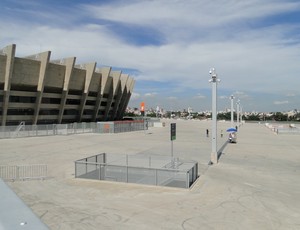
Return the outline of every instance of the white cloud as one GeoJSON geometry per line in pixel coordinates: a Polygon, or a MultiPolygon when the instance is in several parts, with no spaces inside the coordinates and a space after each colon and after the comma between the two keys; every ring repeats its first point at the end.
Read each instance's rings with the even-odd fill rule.
{"type": "Polygon", "coordinates": [[[207,97],[205,96],[200,94],[196,94],[198,95],[194,96],[194,99],[205,99],[207,97]]]}
{"type": "Polygon", "coordinates": [[[138,93],[133,92],[131,95],[131,99],[130,97],[131,100],[136,100],[140,99],[141,95],[138,93]]]}
{"type": "MultiPolygon", "coordinates": [[[[300,7],[299,3],[295,2],[277,1],[261,1],[257,0],[247,1],[235,1],[233,5],[231,1],[190,0],[192,1],[165,1],[155,0],[153,1],[120,1],[115,4],[109,5],[85,5],[85,9],[96,18],[104,19],[113,21],[152,26],[157,27],[159,24],[162,31],[175,33],[175,29],[186,27],[188,28],[215,27],[220,27],[225,24],[242,22],[246,20],[259,18],[276,14],[277,13],[294,11],[300,7]],[[129,14],[123,12],[130,12],[129,14]]],[[[197,31],[192,32],[197,33],[197,31]]]]}
{"type": "MultiPolygon", "coordinates": [[[[0,48],[13,43],[17,43],[17,56],[26,56],[48,50],[52,50],[51,59],[56,59],[73,56],[77,57],[76,64],[95,61],[100,65],[106,65],[139,70],[134,75],[136,81],[146,80],[153,82],[172,82],[172,94],[176,88],[183,93],[192,89],[199,91],[211,87],[208,81],[210,77],[208,72],[211,67],[215,67],[221,81],[217,89],[235,92],[233,96],[243,99],[252,97],[251,93],[268,93],[297,92],[300,84],[299,73],[300,46],[299,35],[294,34],[300,30],[300,25],[295,22],[291,24],[277,22],[272,25],[265,25],[260,23],[260,19],[280,13],[292,13],[300,10],[300,2],[281,0],[276,1],[270,0],[262,1],[258,0],[240,1],[215,1],[206,0],[174,1],[129,1],[114,1],[98,5],[85,3],[81,6],[68,7],[68,11],[51,12],[48,8],[40,11],[34,21],[20,19],[20,14],[34,14],[31,8],[21,11],[9,20],[0,20],[0,30],[6,32],[0,34],[0,48]],[[141,28],[153,31],[150,37],[162,37],[161,44],[138,46],[123,39],[124,34],[114,29],[114,25],[107,25],[107,21],[128,26],[134,33],[141,28]],[[59,18],[63,13],[65,22],[59,18]],[[43,19],[43,23],[39,23],[39,19],[43,19]]],[[[132,100],[139,99],[144,92],[152,90],[157,93],[145,93],[145,97],[152,98],[159,93],[152,84],[150,89],[139,91],[141,95],[136,94],[131,95],[132,100]]],[[[204,93],[193,98],[207,99],[204,93]]],[[[271,98],[269,102],[270,105],[275,99],[271,98]]],[[[1,19],[6,16],[2,14],[1,19]]]]}
{"type": "Polygon", "coordinates": [[[158,94],[155,92],[151,92],[153,93],[147,93],[143,96],[148,97],[154,97],[158,94]]]}
{"type": "Polygon", "coordinates": [[[289,101],[285,100],[286,101],[274,101],[273,103],[276,105],[289,104],[289,101]]]}
{"type": "Polygon", "coordinates": [[[221,100],[225,99],[229,99],[229,97],[224,95],[220,96],[219,95],[219,99],[223,99],[221,100]]]}
{"type": "Polygon", "coordinates": [[[233,94],[236,99],[244,99],[249,98],[249,94],[248,96],[245,92],[239,91],[235,91],[233,94]]]}
{"type": "Polygon", "coordinates": [[[288,97],[296,97],[296,94],[294,93],[289,93],[285,95],[288,97]]]}

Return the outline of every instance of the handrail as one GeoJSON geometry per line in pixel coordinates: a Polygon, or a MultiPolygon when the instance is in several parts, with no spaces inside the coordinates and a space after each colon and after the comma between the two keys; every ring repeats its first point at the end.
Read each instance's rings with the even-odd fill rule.
{"type": "Polygon", "coordinates": [[[21,129],[25,127],[25,121],[21,121],[19,125],[14,132],[13,137],[16,137],[19,133],[21,130],[21,129]]]}

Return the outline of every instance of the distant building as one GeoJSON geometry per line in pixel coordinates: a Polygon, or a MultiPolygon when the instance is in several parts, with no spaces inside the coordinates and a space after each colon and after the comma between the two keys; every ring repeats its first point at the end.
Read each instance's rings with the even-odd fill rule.
{"type": "Polygon", "coordinates": [[[2,126],[9,125],[16,125],[23,121],[27,124],[55,124],[77,122],[89,122],[117,120],[122,118],[132,93],[135,81],[128,74],[124,74],[120,71],[113,71],[111,67],[96,68],[96,62],[84,64],[76,64],[76,57],[65,58],[60,60],[50,60],[51,50],[23,58],[15,57],[16,45],[12,44],[0,50],[0,123],[2,126]]]}

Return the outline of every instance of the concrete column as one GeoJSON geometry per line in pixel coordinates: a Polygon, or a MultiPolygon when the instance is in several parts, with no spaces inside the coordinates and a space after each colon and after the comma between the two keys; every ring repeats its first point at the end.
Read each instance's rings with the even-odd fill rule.
{"type": "Polygon", "coordinates": [[[64,59],[59,63],[64,64],[66,68],[65,73],[63,87],[62,95],[60,104],[58,120],[58,124],[61,124],[62,122],[64,112],[67,96],[68,96],[69,84],[71,78],[75,63],[76,59],[76,57],[72,57],[64,59]]]}
{"type": "Polygon", "coordinates": [[[38,60],[40,61],[40,66],[39,77],[37,87],[36,99],[35,106],[34,114],[32,123],[35,125],[36,124],[37,124],[39,113],[41,103],[44,89],[44,83],[47,67],[48,64],[50,59],[51,51],[48,51],[41,53],[34,55],[32,55],[25,58],[29,59],[38,60]]]}
{"type": "Polygon", "coordinates": [[[96,121],[97,119],[99,110],[101,105],[102,99],[106,85],[107,85],[107,80],[111,70],[111,67],[104,67],[100,69],[101,77],[100,82],[101,80],[100,86],[100,90],[99,88],[98,93],[97,95],[95,107],[93,115],[93,121],[96,121]]]}
{"type": "Polygon", "coordinates": [[[133,78],[129,78],[127,82],[126,87],[128,89],[127,91],[127,95],[125,99],[125,101],[122,108],[121,107],[120,112],[121,110],[120,117],[122,113],[123,115],[124,113],[125,112],[129,102],[131,95],[132,94],[135,83],[134,79],[133,78]]]}
{"type": "Polygon", "coordinates": [[[117,113],[119,109],[120,105],[124,92],[127,80],[128,80],[128,74],[121,74],[119,88],[118,86],[118,91],[116,93],[117,97],[115,101],[113,111],[112,118],[114,121],[117,117],[117,113]]]}
{"type": "Polygon", "coordinates": [[[4,126],[6,125],[7,115],[8,106],[9,102],[10,91],[12,75],[13,71],[14,62],[16,47],[15,43],[11,45],[6,47],[1,51],[7,56],[5,70],[4,89],[3,95],[2,114],[2,118],[1,125],[4,126]]]}
{"type": "Polygon", "coordinates": [[[120,116],[123,108],[124,106],[125,101],[126,103],[127,91],[127,83],[129,79],[129,75],[128,74],[124,74],[124,76],[122,73],[121,78],[121,87],[122,93],[120,102],[116,111],[117,111],[115,117],[116,120],[120,120],[122,117],[120,116]]]}
{"type": "MultiPolygon", "coordinates": [[[[95,71],[96,66],[96,62],[92,62],[94,63],[90,63],[83,65],[83,66],[86,70],[85,82],[82,96],[79,109],[79,117],[78,122],[81,122],[83,113],[84,111],[86,101],[89,91],[89,89],[91,81],[93,74],[95,71]]],[[[82,67],[82,65],[80,66],[82,67]]]]}
{"type": "Polygon", "coordinates": [[[109,116],[109,111],[111,110],[111,106],[118,87],[120,83],[120,81],[121,71],[111,71],[112,83],[112,87],[109,93],[108,100],[107,99],[107,104],[104,116],[104,120],[108,120],[109,116]]]}

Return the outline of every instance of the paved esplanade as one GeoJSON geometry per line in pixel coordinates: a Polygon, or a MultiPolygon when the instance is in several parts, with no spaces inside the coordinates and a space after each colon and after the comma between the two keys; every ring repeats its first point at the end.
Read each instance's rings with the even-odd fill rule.
{"type": "MultiPolygon", "coordinates": [[[[224,150],[218,165],[206,166],[210,159],[211,146],[210,139],[206,137],[206,129],[211,127],[210,122],[202,121],[186,121],[166,120],[166,128],[151,128],[147,131],[116,134],[86,134],[66,136],[40,137],[17,139],[1,140],[0,159],[1,164],[19,165],[41,163],[47,164],[49,179],[41,180],[8,182],[9,185],[42,220],[52,229],[72,230],[79,229],[212,229],[300,229],[300,135],[276,135],[267,129],[264,125],[254,124],[244,124],[239,130],[237,144],[228,144],[224,150]],[[200,163],[200,170],[201,176],[190,190],[184,189],[138,185],[79,179],[74,179],[74,161],[81,158],[104,152],[109,153],[132,154],[171,154],[170,131],[169,122],[177,122],[177,136],[174,142],[174,157],[196,160],[200,163]]],[[[218,134],[218,149],[222,146],[226,139],[226,128],[230,127],[230,122],[218,122],[219,135],[222,128],[224,135],[222,139],[218,134]]]]}

